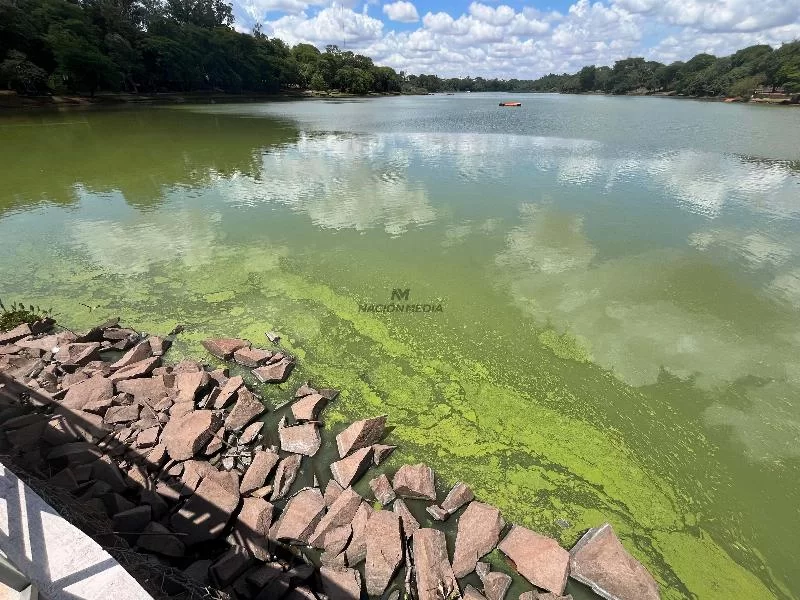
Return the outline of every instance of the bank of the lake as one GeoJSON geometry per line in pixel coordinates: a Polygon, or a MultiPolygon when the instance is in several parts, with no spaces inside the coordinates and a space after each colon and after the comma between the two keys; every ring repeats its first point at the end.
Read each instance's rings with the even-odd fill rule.
{"type": "Polygon", "coordinates": [[[797,372],[797,152],[798,112],[631,97],[530,95],[519,110],[498,109],[498,95],[462,95],[130,109],[4,116],[0,224],[0,294],[59,308],[61,320],[86,328],[96,323],[98,311],[120,313],[145,331],[167,331],[178,321],[188,326],[173,351],[198,357],[201,339],[217,335],[259,339],[271,328],[289,332],[286,349],[300,358],[299,377],[336,383],[344,392],[327,417],[331,425],[386,412],[409,462],[426,462],[439,473],[455,473],[508,518],[572,545],[584,530],[608,518],[634,555],[665,585],[667,598],[797,598],[800,592],[792,546],[798,531],[797,372]],[[358,304],[390,303],[394,290],[409,290],[409,302],[443,304],[436,315],[359,313],[358,304]]]}

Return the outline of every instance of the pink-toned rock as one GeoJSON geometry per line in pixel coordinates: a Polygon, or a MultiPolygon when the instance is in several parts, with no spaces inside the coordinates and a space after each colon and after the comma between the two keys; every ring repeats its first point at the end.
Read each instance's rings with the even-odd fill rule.
{"type": "Polygon", "coordinates": [[[486,597],[475,588],[471,585],[467,585],[464,590],[463,595],[463,600],[487,600],[486,597]]]}
{"type": "Polygon", "coordinates": [[[178,373],[175,377],[175,386],[178,391],[178,395],[174,402],[194,402],[199,392],[208,385],[210,379],[208,375],[205,371],[200,371],[196,372],[190,372],[178,373]]]}
{"type": "Polygon", "coordinates": [[[453,569],[456,577],[461,578],[469,574],[474,570],[479,559],[490,552],[497,544],[501,531],[505,524],[498,509],[487,504],[472,501],[459,518],[458,522],[453,563],[453,569]]]}
{"type": "Polygon", "coordinates": [[[240,444],[248,444],[254,441],[258,436],[263,429],[264,423],[262,422],[254,422],[246,427],[242,433],[239,437],[238,442],[240,444]]]}
{"type": "Polygon", "coordinates": [[[157,377],[133,379],[117,381],[115,385],[117,392],[131,394],[136,402],[153,406],[160,402],[170,394],[170,387],[165,384],[164,377],[157,377]]]}
{"type": "Polygon", "coordinates": [[[265,363],[272,357],[272,353],[258,348],[245,347],[235,351],[233,357],[237,363],[243,366],[251,368],[256,368],[261,366],[265,363]]]}
{"type": "Polygon", "coordinates": [[[384,473],[369,481],[369,486],[378,501],[385,506],[391,503],[396,497],[395,493],[388,478],[384,473]]]}
{"type": "Polygon", "coordinates": [[[201,342],[205,349],[213,355],[224,360],[228,360],[233,357],[234,353],[241,348],[250,347],[250,342],[242,339],[228,338],[218,338],[203,341],[201,342]]]}
{"type": "Polygon", "coordinates": [[[309,544],[318,548],[325,548],[324,539],[325,534],[332,530],[351,523],[363,500],[362,497],[351,488],[347,488],[342,492],[334,503],[329,508],[327,513],[322,517],[313,533],[309,538],[309,544]]]}
{"type": "Polygon", "coordinates": [[[309,456],[315,456],[321,445],[321,437],[316,423],[307,423],[299,425],[290,426],[286,426],[286,417],[283,417],[278,426],[278,432],[280,440],[281,449],[284,451],[309,456]]]}
{"type": "Polygon", "coordinates": [[[224,408],[234,400],[237,399],[238,391],[245,385],[241,376],[236,376],[227,380],[226,382],[220,390],[219,395],[210,402],[206,408],[215,409],[220,409],[224,408]]]}
{"type": "Polygon", "coordinates": [[[282,514],[275,526],[269,533],[272,540],[306,543],[325,512],[325,506],[323,496],[317,488],[306,488],[290,498],[282,514]]]}
{"type": "Polygon", "coordinates": [[[377,417],[361,420],[353,423],[335,437],[340,458],[345,457],[353,451],[364,448],[378,442],[384,433],[387,416],[383,415],[377,417]]]}
{"type": "Polygon", "coordinates": [[[609,600],[659,600],[660,596],[658,585],[645,567],[630,555],[621,544],[610,524],[606,523],[599,527],[591,529],[580,539],[570,552],[570,576],[593,589],[597,594],[609,600]]]}
{"type": "Polygon", "coordinates": [[[144,360],[152,356],[152,349],[148,341],[142,341],[129,350],[123,357],[111,365],[111,369],[119,369],[124,368],[144,360]]]}
{"type": "Polygon", "coordinates": [[[317,393],[317,390],[310,386],[310,382],[304,382],[296,391],[294,396],[297,400],[297,398],[301,398],[308,395],[317,393]]]}
{"type": "Polygon", "coordinates": [[[336,564],[340,561],[346,560],[343,552],[350,540],[352,535],[352,526],[348,524],[330,530],[321,535],[319,544],[324,550],[328,559],[328,564],[336,564]],[[339,557],[334,560],[334,557],[339,557]]]}
{"type": "Polygon", "coordinates": [[[471,489],[465,484],[459,481],[451,490],[441,504],[441,507],[449,516],[455,512],[460,508],[470,502],[474,499],[474,495],[471,489]]]}
{"type": "Polygon", "coordinates": [[[136,446],[139,448],[149,448],[154,446],[158,443],[159,431],[159,427],[157,426],[141,431],[137,436],[136,441],[136,446]]]}
{"type": "Polygon", "coordinates": [[[362,587],[362,582],[360,572],[354,569],[322,566],[320,572],[323,588],[329,600],[360,600],[362,587]]]}
{"type": "Polygon", "coordinates": [[[221,535],[232,515],[239,505],[240,499],[238,477],[232,473],[212,471],[204,476],[197,489],[179,512],[173,515],[170,522],[175,531],[187,534],[183,540],[186,545],[193,544],[217,538],[221,535]]]}
{"type": "Polygon", "coordinates": [[[26,337],[15,342],[15,345],[22,348],[27,348],[38,349],[44,352],[49,352],[55,347],[59,345],[59,340],[57,335],[50,335],[38,338],[30,337],[26,337]]]}
{"type": "Polygon", "coordinates": [[[273,493],[271,497],[273,501],[285,497],[294,482],[296,478],[301,464],[302,456],[297,454],[290,454],[289,456],[281,460],[276,470],[273,483],[273,493]]]}
{"type": "Polygon", "coordinates": [[[170,347],[172,342],[168,339],[158,336],[151,336],[147,339],[151,347],[151,351],[153,356],[162,356],[170,347]]]}
{"type": "Polygon", "coordinates": [[[358,480],[371,466],[372,458],[372,447],[367,447],[361,449],[346,457],[331,464],[330,467],[333,478],[344,488],[348,487],[358,480]]]}
{"type": "Polygon", "coordinates": [[[161,357],[151,357],[144,360],[129,365],[118,370],[108,378],[113,382],[120,382],[118,381],[143,377],[152,373],[153,369],[159,366],[161,362],[161,357]]]}
{"type": "Polygon", "coordinates": [[[436,493],[434,483],[434,474],[432,469],[426,465],[422,463],[414,465],[404,465],[399,468],[394,477],[393,482],[393,487],[396,494],[401,497],[436,501],[436,493]]]}
{"type": "Polygon", "coordinates": [[[113,385],[111,381],[103,377],[93,377],[74,384],[70,387],[61,403],[62,406],[75,409],[82,409],[88,404],[93,403],[110,401],[114,394],[113,385]]]}
{"type": "Polygon", "coordinates": [[[113,406],[106,411],[104,421],[111,424],[124,423],[135,421],[139,418],[141,407],[138,405],[125,405],[121,406],[113,406]]]}
{"type": "Polygon", "coordinates": [[[294,418],[299,421],[309,421],[317,419],[321,411],[326,405],[328,400],[319,394],[310,394],[296,401],[291,407],[294,418]]]}
{"type": "Polygon", "coordinates": [[[195,406],[194,402],[190,401],[183,402],[178,402],[171,405],[168,412],[171,419],[179,419],[195,410],[195,406]]]}
{"type": "Polygon", "coordinates": [[[255,558],[262,561],[270,560],[270,554],[267,543],[267,539],[273,516],[273,505],[265,500],[257,498],[244,498],[242,507],[234,526],[232,534],[234,543],[246,549],[255,558]]]}
{"type": "Polygon", "coordinates": [[[330,507],[334,503],[341,493],[342,493],[343,489],[334,479],[330,479],[325,489],[324,494],[324,498],[326,506],[330,507]]]}
{"type": "Polygon", "coordinates": [[[242,429],[254,419],[263,413],[266,409],[262,402],[257,398],[247,388],[243,387],[238,390],[238,399],[225,420],[225,429],[229,431],[238,431],[242,429]]]}
{"type": "Polygon", "coordinates": [[[398,498],[395,501],[393,505],[393,510],[401,519],[404,535],[407,538],[411,538],[418,529],[420,529],[420,525],[403,500],[398,498]]]}
{"type": "Polygon", "coordinates": [[[65,365],[84,365],[93,360],[97,360],[99,356],[100,343],[96,342],[88,343],[72,343],[62,344],[59,349],[54,358],[58,362],[65,365]]]}
{"type": "Polygon", "coordinates": [[[484,593],[487,599],[488,600],[504,600],[507,592],[512,582],[511,577],[504,573],[498,572],[490,572],[483,578],[484,588],[484,593]]]}
{"type": "Polygon", "coordinates": [[[22,324],[6,332],[0,332],[0,344],[4,344],[16,342],[16,341],[31,335],[32,333],[30,326],[27,324],[22,324]]]}
{"type": "Polygon", "coordinates": [[[400,520],[396,514],[389,511],[381,510],[373,513],[367,522],[366,531],[366,553],[365,580],[367,593],[371,596],[381,596],[390,583],[403,559],[403,542],[401,537],[400,520]]]}
{"type": "Polygon", "coordinates": [[[286,381],[294,368],[294,361],[289,358],[284,358],[278,362],[260,367],[252,371],[256,378],[263,383],[282,383],[286,381]]]}
{"type": "Polygon", "coordinates": [[[351,523],[352,531],[351,541],[347,547],[345,552],[347,564],[353,566],[365,559],[366,555],[367,525],[368,521],[375,511],[368,503],[362,502],[351,523]]]}
{"type": "Polygon", "coordinates": [[[204,410],[198,410],[176,419],[171,419],[164,428],[161,439],[166,445],[167,453],[175,460],[188,460],[197,454],[208,442],[213,434],[220,426],[219,420],[212,411],[204,410]]]}
{"type": "Polygon", "coordinates": [[[245,495],[263,486],[267,480],[270,474],[280,460],[278,454],[268,449],[263,451],[257,451],[241,482],[240,490],[241,494],[245,495]]]}
{"type": "Polygon", "coordinates": [[[459,588],[448,558],[447,546],[444,533],[439,530],[427,528],[421,528],[414,534],[413,541],[414,566],[417,584],[417,595],[419,600],[439,600],[443,597],[452,600],[460,600],[461,596],[459,588]]]}
{"type": "Polygon", "coordinates": [[[376,444],[372,444],[373,452],[373,461],[376,466],[380,465],[396,448],[397,446],[392,445],[376,444]]]}
{"type": "Polygon", "coordinates": [[[215,467],[206,461],[194,460],[188,460],[182,463],[183,469],[180,477],[189,493],[195,492],[202,478],[215,471],[215,467]]]}
{"type": "Polygon", "coordinates": [[[511,530],[501,542],[498,547],[514,564],[519,573],[534,585],[556,594],[563,594],[569,569],[570,554],[560,546],[557,541],[515,524],[511,530]]]}
{"type": "Polygon", "coordinates": [[[151,522],[143,529],[142,534],[136,542],[139,547],[161,555],[173,557],[182,557],[185,552],[185,547],[182,541],[168,529],[159,523],[155,522],[151,522]]]}

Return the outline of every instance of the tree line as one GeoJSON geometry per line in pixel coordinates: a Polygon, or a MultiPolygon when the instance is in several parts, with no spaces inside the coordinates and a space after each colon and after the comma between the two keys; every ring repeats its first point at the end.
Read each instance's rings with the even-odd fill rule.
{"type": "Polygon", "coordinates": [[[270,93],[288,89],[338,90],[348,93],[423,93],[468,91],[551,92],[573,93],[596,92],[619,94],[669,92],[694,96],[746,96],[759,86],[781,87],[790,92],[800,92],[800,41],[783,44],[778,50],[766,45],[751,46],[724,58],[700,53],[689,61],[664,64],[639,57],[617,61],[613,66],[588,66],[573,74],[550,74],[535,80],[470,78],[441,78],[435,75],[410,75],[374,64],[371,58],[329,45],[323,53],[313,45],[301,43],[291,47],[279,39],[266,36],[257,26],[251,34],[236,32],[231,5],[223,0],[0,0],[0,86],[22,93],[120,91],[136,93],[209,91],[270,93]]]}
{"type": "Polygon", "coordinates": [[[192,91],[255,92],[276,92],[283,89],[339,90],[356,94],[400,91],[403,79],[392,68],[376,66],[370,58],[331,45],[323,52],[308,43],[290,47],[279,39],[267,37],[257,26],[251,34],[237,32],[232,26],[234,19],[231,5],[222,0],[0,0],[0,88],[15,89],[18,93],[37,94],[52,91],[92,93],[98,90],[133,92],[188,92],[192,91]]]}
{"type": "Polygon", "coordinates": [[[589,93],[593,92],[617,94],[672,92],[689,96],[750,96],[756,88],[783,89],[789,93],[800,93],[800,41],[793,41],[775,49],[768,45],[756,45],[745,48],[727,57],[717,57],[702,52],[686,62],[674,62],[668,65],[638,57],[616,61],[613,67],[590,65],[573,74],[549,74],[536,80],[465,78],[444,79],[433,75],[407,76],[405,84],[413,88],[420,88],[428,92],[473,91],[589,93]]]}

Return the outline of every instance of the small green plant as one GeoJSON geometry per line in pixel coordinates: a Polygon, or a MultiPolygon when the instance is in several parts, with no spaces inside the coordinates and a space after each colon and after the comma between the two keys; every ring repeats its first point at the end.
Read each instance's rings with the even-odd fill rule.
{"type": "Polygon", "coordinates": [[[44,310],[37,306],[32,305],[26,306],[21,303],[14,302],[7,308],[0,298],[0,331],[7,331],[25,323],[29,324],[48,316],[52,315],[52,308],[44,310]]]}

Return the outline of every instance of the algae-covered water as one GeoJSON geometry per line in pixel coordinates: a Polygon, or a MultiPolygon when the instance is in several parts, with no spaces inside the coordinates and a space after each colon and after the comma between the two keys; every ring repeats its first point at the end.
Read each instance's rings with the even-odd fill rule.
{"type": "Polygon", "coordinates": [[[520,109],[498,109],[498,95],[474,95],[145,108],[1,115],[0,125],[0,298],[53,307],[61,323],[83,328],[114,314],[146,332],[166,332],[183,323],[176,352],[205,357],[198,340],[211,335],[235,335],[265,344],[264,331],[279,330],[301,365],[287,384],[262,391],[277,406],[305,378],[344,390],[325,416],[329,424],[386,412],[395,428],[389,438],[402,446],[393,463],[425,460],[443,476],[442,489],[459,478],[512,519],[572,545],[584,529],[609,520],[632,553],[652,570],[668,599],[800,599],[800,399],[800,111],[646,98],[526,96],[520,109]],[[441,311],[375,312],[364,307],[389,304],[441,306],[441,311]]]}

